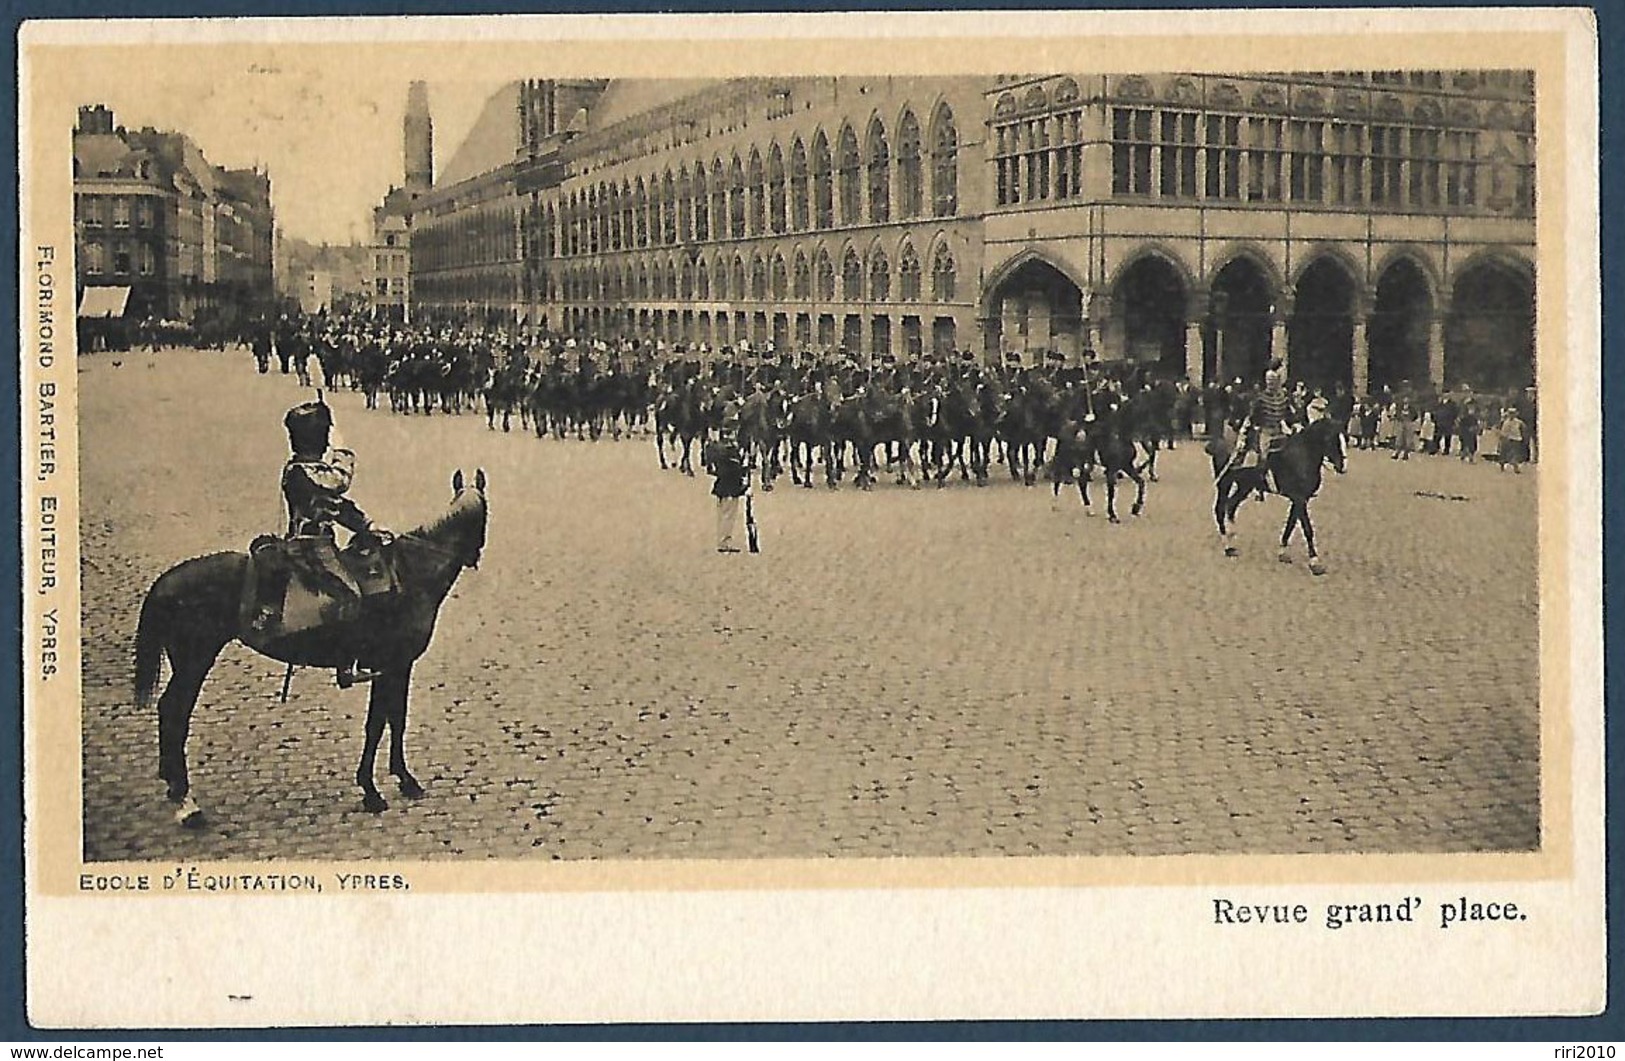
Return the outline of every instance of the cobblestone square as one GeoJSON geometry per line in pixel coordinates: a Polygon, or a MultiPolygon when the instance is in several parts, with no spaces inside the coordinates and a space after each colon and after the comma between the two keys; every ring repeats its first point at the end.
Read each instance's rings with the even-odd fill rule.
{"type": "Polygon", "coordinates": [[[482,565],[459,580],[414,680],[406,748],[428,796],[365,814],[352,778],[361,747],[366,690],[338,691],[329,672],[299,671],[281,704],[281,665],[230,645],[202,691],[189,745],[194,791],[209,817],[200,831],[176,828],[156,775],[156,714],[133,707],[131,658],[136,617],[145,588],[173,563],[281,529],[282,411],[305,396],[287,376],[258,377],[247,354],[168,350],[83,357],[80,371],[85,670],[83,692],[84,853],[87,859],[543,859],[1107,855],[1527,850],[1540,845],[1536,466],[1518,476],[1450,459],[1351,452],[1349,475],[1329,478],[1312,511],[1329,575],[1274,560],[1284,502],[1243,507],[1237,560],[1222,557],[1212,526],[1210,468],[1196,444],[1163,454],[1144,516],[1115,526],[1002,474],[988,488],[779,490],[757,497],[763,554],[716,555],[708,481],[660,471],[651,439],[558,442],[487,430],[483,416],[400,416],[363,410],[358,394],[331,395],[340,430],[360,457],[355,495],[384,525],[403,531],[441,512],[454,469],[487,469],[492,523],[482,565]]]}

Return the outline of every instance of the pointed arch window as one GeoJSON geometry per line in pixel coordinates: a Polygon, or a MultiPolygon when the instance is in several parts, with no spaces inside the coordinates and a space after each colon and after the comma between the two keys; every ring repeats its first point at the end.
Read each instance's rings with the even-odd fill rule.
{"type": "Polygon", "coordinates": [[[727,181],[720,159],[715,159],[712,164],[710,189],[711,199],[710,224],[714,230],[714,238],[720,240],[728,237],[728,208],[727,181]]]}
{"type": "Polygon", "coordinates": [[[890,150],[883,124],[878,117],[870,122],[867,139],[867,173],[869,217],[870,223],[884,223],[890,220],[890,150]]]}
{"type": "Polygon", "coordinates": [[[731,168],[729,194],[729,235],[736,239],[745,237],[746,201],[744,167],[736,155],[731,168]]]}
{"type": "Polygon", "coordinates": [[[771,290],[773,299],[782,301],[788,297],[789,282],[788,269],[782,254],[775,254],[771,268],[771,290]]]}
{"type": "Polygon", "coordinates": [[[820,130],[814,141],[812,166],[814,227],[821,230],[832,228],[834,223],[833,200],[833,176],[830,150],[824,135],[820,130]]]}
{"type": "Polygon", "coordinates": [[[877,249],[872,257],[869,270],[870,288],[870,298],[875,301],[888,301],[891,296],[891,281],[889,263],[884,253],[877,249]]]}
{"type": "Polygon", "coordinates": [[[836,274],[834,264],[825,250],[820,247],[816,261],[816,289],[818,299],[828,302],[834,300],[836,296],[836,274]]]}
{"type": "Polygon", "coordinates": [[[861,301],[863,297],[863,282],[864,278],[862,263],[855,251],[849,247],[844,257],[842,266],[843,296],[848,301],[861,301]]]}
{"type": "Polygon", "coordinates": [[[753,149],[750,157],[748,177],[749,189],[749,234],[755,235],[763,234],[765,227],[765,182],[763,166],[760,154],[753,149]]]}
{"type": "Polygon", "coordinates": [[[635,243],[634,200],[631,185],[623,181],[620,203],[621,215],[621,233],[622,249],[632,249],[635,243]]]}
{"type": "Polygon", "coordinates": [[[706,171],[703,163],[699,163],[695,171],[692,190],[693,214],[693,237],[698,243],[710,240],[710,215],[706,171]]]}
{"type": "Polygon", "coordinates": [[[724,260],[718,259],[714,272],[716,288],[715,297],[719,300],[725,300],[729,298],[730,291],[728,269],[724,260]]]}
{"type": "Polygon", "coordinates": [[[679,172],[676,192],[677,198],[675,243],[688,243],[692,237],[692,218],[693,212],[692,187],[688,171],[685,165],[679,172]]]}
{"type": "Polygon", "coordinates": [[[903,301],[918,301],[921,296],[921,265],[912,245],[905,244],[900,256],[899,269],[899,296],[903,301]]]}
{"type": "Polygon", "coordinates": [[[746,267],[742,257],[736,256],[733,261],[731,270],[730,287],[733,292],[733,298],[742,299],[748,297],[748,290],[746,282],[746,267]]]}
{"type": "Polygon", "coordinates": [[[646,247],[648,243],[646,190],[641,176],[636,183],[633,201],[633,208],[635,235],[635,246],[639,248],[646,247]]]}
{"type": "Polygon", "coordinates": [[[956,266],[954,257],[945,244],[937,248],[933,263],[932,296],[934,301],[943,302],[952,302],[956,295],[956,266]]]}
{"type": "Polygon", "coordinates": [[[920,128],[912,111],[905,111],[898,127],[897,164],[897,185],[898,215],[902,220],[920,216],[923,208],[923,193],[920,128]]]}
{"type": "Polygon", "coordinates": [[[662,211],[661,226],[662,240],[665,245],[674,245],[678,239],[677,208],[679,204],[679,198],[672,174],[667,170],[663,182],[663,192],[661,201],[662,211]]]}
{"type": "Polygon", "coordinates": [[[696,273],[696,286],[695,295],[698,300],[704,301],[710,299],[710,281],[709,272],[706,262],[702,259],[697,262],[696,273]]]}
{"type": "Polygon", "coordinates": [[[812,296],[812,272],[808,260],[803,252],[797,251],[795,259],[792,295],[799,300],[809,300],[812,296]]]}
{"type": "Polygon", "coordinates": [[[792,147],[790,163],[790,228],[795,231],[805,231],[809,226],[810,211],[809,192],[809,176],[808,161],[805,148],[801,140],[797,137],[792,147]]]}
{"type": "Polygon", "coordinates": [[[752,257],[751,270],[750,298],[761,300],[768,298],[768,269],[766,261],[759,253],[752,257]]]}
{"type": "Polygon", "coordinates": [[[840,205],[840,223],[844,225],[855,225],[861,223],[861,163],[856,136],[850,127],[842,127],[837,153],[837,165],[840,205]]]}
{"type": "Polygon", "coordinates": [[[932,134],[932,216],[942,217],[953,216],[957,213],[957,184],[958,138],[953,116],[949,107],[943,103],[934,116],[932,134]]]}
{"type": "Polygon", "coordinates": [[[776,143],[771,149],[768,161],[768,188],[769,222],[770,231],[777,235],[787,232],[786,176],[782,153],[779,147],[776,143]]]}

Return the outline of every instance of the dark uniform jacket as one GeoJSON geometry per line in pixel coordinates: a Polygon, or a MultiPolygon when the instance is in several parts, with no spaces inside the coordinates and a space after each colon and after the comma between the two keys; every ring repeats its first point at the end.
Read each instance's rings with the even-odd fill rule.
{"type": "Polygon", "coordinates": [[[716,498],[742,497],[748,491],[749,473],[737,444],[730,442],[720,442],[712,444],[706,456],[706,468],[715,479],[711,492],[716,498]]]}

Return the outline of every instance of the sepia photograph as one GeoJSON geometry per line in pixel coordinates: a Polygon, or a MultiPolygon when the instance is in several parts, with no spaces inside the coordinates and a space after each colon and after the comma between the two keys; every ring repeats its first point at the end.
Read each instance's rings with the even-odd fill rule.
{"type": "MultiPolygon", "coordinates": [[[[1365,881],[1318,925],[1427,923],[1409,945],[1520,918],[1501,897],[1405,881],[1570,881],[1600,840],[1600,678],[1582,710],[1569,673],[1597,636],[1573,583],[1598,565],[1580,495],[1597,488],[1596,340],[1569,308],[1595,294],[1595,206],[1574,197],[1579,93],[1563,31],[1391,49],[1334,35],[1215,52],[1181,32],[1004,51],[996,31],[826,20],[747,61],[727,36],[772,33],[760,23],[687,20],[477,20],[336,20],[329,33],[130,36],[47,25],[25,68],[23,296],[54,287],[54,334],[24,327],[25,533],[30,619],[30,846],[63,903],[174,889],[222,906],[248,894],[578,889],[1174,884],[1365,881]],[[887,64],[884,36],[911,33],[929,45],[887,64]]],[[[1207,933],[1250,918],[1242,896],[1209,887],[1179,916],[1207,933]]]]}

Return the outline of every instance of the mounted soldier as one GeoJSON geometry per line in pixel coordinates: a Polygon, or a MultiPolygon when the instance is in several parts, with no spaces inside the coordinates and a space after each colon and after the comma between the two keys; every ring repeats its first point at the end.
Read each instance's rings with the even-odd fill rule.
{"type": "MultiPolygon", "coordinates": [[[[284,419],[292,453],[282,472],[281,489],[289,516],[284,540],[262,539],[251,550],[256,565],[260,607],[249,626],[253,633],[269,637],[299,626],[287,613],[286,604],[296,572],[313,576],[321,595],[333,603],[326,611],[342,620],[359,617],[362,595],[369,590],[341,561],[335,528],[340,525],[351,532],[362,556],[376,558],[369,581],[389,584],[388,572],[381,569],[380,547],[392,540],[394,535],[370,520],[348,493],[354,477],[355,453],[333,439],[333,417],[329,406],[319,397],[290,409],[284,419]]],[[[338,668],[337,679],[341,689],[374,678],[377,674],[359,671],[353,657],[338,668]]],[[[313,616],[307,626],[324,621],[313,616]]]]}
{"type": "Polygon", "coordinates": [[[1272,360],[1264,375],[1264,387],[1253,400],[1248,419],[1253,430],[1244,442],[1243,467],[1257,467],[1263,464],[1270,450],[1302,423],[1296,404],[1286,388],[1285,370],[1280,361],[1272,360]]]}

